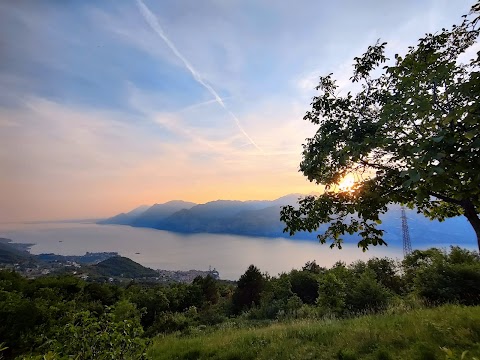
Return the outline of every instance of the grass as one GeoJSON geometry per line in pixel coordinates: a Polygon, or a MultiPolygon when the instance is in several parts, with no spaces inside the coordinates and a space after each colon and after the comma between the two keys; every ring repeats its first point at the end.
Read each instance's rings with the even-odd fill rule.
{"type": "Polygon", "coordinates": [[[383,360],[405,359],[422,360],[445,359],[446,355],[441,346],[453,351],[454,359],[459,359],[463,350],[469,350],[465,360],[469,360],[480,355],[480,307],[466,307],[454,305],[449,305],[436,308],[414,310],[403,314],[379,315],[368,315],[352,319],[336,320],[281,322],[258,328],[238,328],[226,327],[210,331],[198,331],[189,335],[170,335],[156,338],[147,353],[152,360],[171,359],[182,359],[186,360],[201,359],[236,360],[265,359],[327,359],[350,360],[362,359],[383,360]]]}

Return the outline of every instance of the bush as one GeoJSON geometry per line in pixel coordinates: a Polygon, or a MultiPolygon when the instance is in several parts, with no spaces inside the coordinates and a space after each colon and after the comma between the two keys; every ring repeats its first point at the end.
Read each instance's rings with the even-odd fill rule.
{"type": "Polygon", "coordinates": [[[291,288],[292,292],[296,294],[300,298],[303,303],[308,304],[314,304],[318,296],[318,292],[319,286],[317,279],[313,273],[309,271],[299,271],[293,270],[290,274],[290,278],[291,288]]]}
{"type": "Polygon", "coordinates": [[[375,274],[370,270],[366,270],[355,283],[350,291],[347,292],[346,303],[348,310],[352,313],[369,312],[371,311],[376,312],[386,308],[390,299],[392,296],[388,290],[375,279],[375,274]]]}
{"type": "Polygon", "coordinates": [[[451,247],[450,252],[442,251],[437,249],[417,250],[405,258],[402,264],[404,269],[405,275],[404,277],[409,289],[429,303],[432,304],[439,304],[451,302],[469,305],[473,305],[480,304],[480,257],[478,253],[457,247],[451,247]]]}
{"type": "Polygon", "coordinates": [[[415,288],[419,295],[431,303],[438,304],[453,302],[468,305],[475,305],[480,304],[480,263],[470,263],[451,264],[443,262],[424,269],[418,273],[415,279],[415,288]]]}
{"type": "Polygon", "coordinates": [[[183,313],[162,312],[156,316],[155,320],[152,326],[148,330],[146,335],[151,336],[161,333],[170,333],[178,331],[182,331],[188,328],[189,326],[194,324],[194,318],[185,316],[187,315],[183,313]]]}
{"type": "Polygon", "coordinates": [[[347,288],[345,283],[336,276],[332,271],[323,276],[319,283],[319,295],[317,299],[317,303],[322,309],[325,314],[342,315],[346,308],[346,304],[347,288]]]}
{"type": "Polygon", "coordinates": [[[127,320],[116,322],[114,315],[109,308],[99,317],[87,311],[76,312],[71,314],[66,314],[71,320],[64,326],[59,328],[55,337],[46,341],[42,348],[47,350],[46,354],[39,357],[33,357],[30,359],[67,359],[73,357],[84,360],[101,360],[114,359],[135,360],[145,358],[146,341],[142,338],[143,330],[139,323],[139,319],[127,320]]]}

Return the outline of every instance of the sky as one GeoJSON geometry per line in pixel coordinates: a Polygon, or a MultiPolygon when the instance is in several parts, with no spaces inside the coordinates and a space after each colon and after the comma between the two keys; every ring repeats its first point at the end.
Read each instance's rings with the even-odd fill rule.
{"type": "Polygon", "coordinates": [[[201,203],[218,199],[274,199],[290,193],[306,193],[319,190],[298,172],[303,142],[315,133],[315,127],[302,119],[309,107],[319,76],[334,73],[343,92],[349,88],[353,59],[378,39],[388,42],[387,54],[402,53],[426,32],[433,32],[460,22],[461,15],[467,13],[473,2],[464,0],[413,0],[395,1],[373,0],[296,0],[113,0],[95,1],[20,0],[0,2],[0,222],[105,217],[145,204],[159,203],[179,199],[201,203]]]}

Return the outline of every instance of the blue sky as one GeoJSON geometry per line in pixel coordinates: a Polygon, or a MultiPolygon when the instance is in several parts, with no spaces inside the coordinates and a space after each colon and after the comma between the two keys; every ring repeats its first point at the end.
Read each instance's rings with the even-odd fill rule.
{"type": "Polygon", "coordinates": [[[0,141],[2,145],[0,156],[0,218],[6,220],[106,216],[138,205],[180,199],[202,202],[217,199],[272,199],[288,193],[318,191],[297,172],[304,138],[314,135],[315,128],[301,120],[308,107],[319,75],[333,72],[343,90],[348,89],[352,60],[379,38],[388,42],[388,53],[402,53],[422,35],[459,22],[460,16],[468,11],[473,2],[464,0],[386,1],[273,1],[206,0],[156,1],[28,1],[0,2],[0,141]]]}

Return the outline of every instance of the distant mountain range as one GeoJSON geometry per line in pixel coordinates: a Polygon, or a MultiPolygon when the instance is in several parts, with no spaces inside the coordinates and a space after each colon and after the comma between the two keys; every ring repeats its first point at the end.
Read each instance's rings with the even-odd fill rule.
{"type": "MultiPolygon", "coordinates": [[[[272,201],[265,200],[243,201],[220,200],[199,204],[177,200],[151,206],[142,206],[135,209],[98,222],[100,224],[108,224],[127,225],[135,227],[144,227],[182,233],[218,233],[250,236],[291,238],[295,240],[316,240],[316,233],[299,233],[292,237],[282,231],[286,225],[280,221],[280,211],[282,206],[296,204],[298,199],[303,194],[291,194],[272,201]]],[[[458,244],[475,247],[476,243],[474,233],[464,216],[450,219],[444,222],[432,221],[412,210],[407,210],[407,214],[411,237],[414,247],[433,246],[447,246],[451,244],[458,244]]],[[[387,213],[382,216],[382,224],[378,227],[385,230],[385,240],[391,245],[401,246],[402,241],[401,220],[401,211],[399,206],[392,205],[387,213]]],[[[358,235],[345,236],[346,242],[358,242],[358,235]]]]}
{"type": "Polygon", "coordinates": [[[190,209],[198,204],[182,201],[171,201],[161,204],[156,204],[152,206],[143,205],[132,210],[126,213],[122,213],[105,220],[100,220],[98,224],[110,224],[129,225],[137,227],[144,227],[155,228],[158,226],[159,222],[175,213],[185,209],[190,209]]]}

